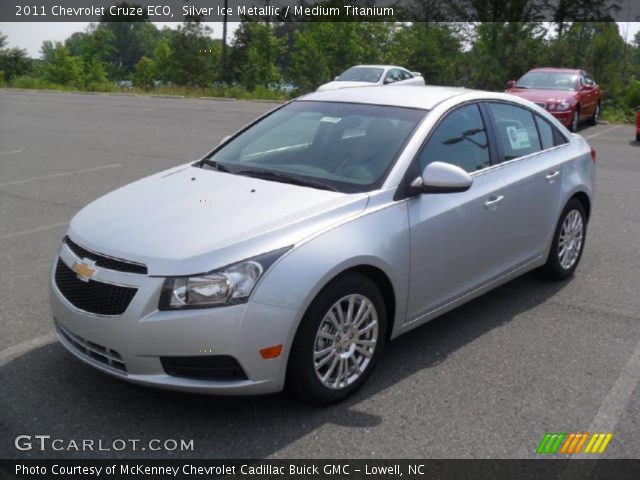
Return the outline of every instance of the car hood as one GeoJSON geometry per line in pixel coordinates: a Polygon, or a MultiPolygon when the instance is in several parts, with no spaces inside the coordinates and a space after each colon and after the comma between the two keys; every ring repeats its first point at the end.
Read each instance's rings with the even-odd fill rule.
{"type": "Polygon", "coordinates": [[[534,102],[542,102],[546,103],[567,100],[571,101],[575,100],[576,92],[572,91],[554,90],[530,89],[513,88],[506,91],[506,92],[534,102]]]}
{"type": "Polygon", "coordinates": [[[369,82],[353,81],[333,81],[322,85],[318,87],[317,91],[321,91],[338,89],[343,88],[353,87],[372,86],[377,84],[369,82]]]}
{"type": "Polygon", "coordinates": [[[146,264],[150,275],[186,275],[204,272],[263,253],[294,244],[324,229],[358,214],[367,206],[368,194],[346,194],[201,169],[189,165],[175,168],[129,184],[98,199],[81,210],[72,220],[68,233],[74,241],[89,249],[102,254],[146,264]]]}

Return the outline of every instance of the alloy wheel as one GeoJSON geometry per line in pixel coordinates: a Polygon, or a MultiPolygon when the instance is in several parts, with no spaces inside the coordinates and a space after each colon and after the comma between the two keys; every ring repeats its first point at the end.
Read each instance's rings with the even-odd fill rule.
{"type": "Polygon", "coordinates": [[[319,326],[315,339],[313,357],[315,372],[319,380],[325,387],[336,390],[344,388],[352,384],[360,377],[370,364],[377,345],[379,329],[378,314],[372,301],[364,295],[358,294],[350,294],[335,302],[325,314],[319,326]]]}
{"type": "Polygon", "coordinates": [[[581,213],[577,210],[570,210],[565,219],[561,228],[558,244],[558,259],[562,268],[566,270],[570,269],[576,262],[580,254],[582,246],[584,230],[584,223],[581,213]]]}

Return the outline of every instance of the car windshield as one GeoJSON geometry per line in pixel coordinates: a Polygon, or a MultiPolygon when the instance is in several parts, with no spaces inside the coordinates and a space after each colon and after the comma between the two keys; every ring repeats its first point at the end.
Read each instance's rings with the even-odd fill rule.
{"type": "Polygon", "coordinates": [[[577,86],[578,76],[573,73],[551,72],[529,72],[520,78],[516,83],[516,87],[530,89],[568,90],[573,91],[577,90],[577,86]]]}
{"type": "Polygon", "coordinates": [[[353,81],[373,83],[377,83],[385,70],[381,68],[369,67],[352,67],[341,74],[335,81],[353,81]]]}
{"type": "Polygon", "coordinates": [[[426,110],[388,106],[308,101],[295,101],[269,115],[240,134],[202,161],[202,167],[243,175],[349,193],[370,191],[379,188],[405,143],[427,112],[426,110]]]}

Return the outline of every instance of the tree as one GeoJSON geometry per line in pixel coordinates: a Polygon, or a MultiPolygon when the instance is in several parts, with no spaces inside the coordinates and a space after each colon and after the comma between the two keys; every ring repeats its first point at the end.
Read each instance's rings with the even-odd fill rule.
{"type": "Polygon", "coordinates": [[[155,62],[151,59],[145,56],[143,56],[136,66],[135,71],[133,75],[133,84],[137,86],[146,90],[150,89],[154,86],[155,68],[155,62]]]}
{"type": "Polygon", "coordinates": [[[216,41],[211,38],[212,30],[197,19],[190,19],[171,33],[169,46],[173,54],[173,69],[172,76],[173,82],[180,85],[205,86],[212,83],[218,76],[218,63],[220,56],[220,41],[216,41]]]}
{"type": "Polygon", "coordinates": [[[0,81],[2,80],[9,82],[13,79],[20,76],[29,74],[32,70],[33,66],[33,62],[29,57],[26,50],[17,48],[13,48],[11,49],[4,49],[0,50],[0,72],[3,72],[3,77],[0,77],[0,81]]]}
{"type": "Polygon", "coordinates": [[[463,46],[460,40],[463,36],[460,31],[460,27],[444,23],[434,23],[416,22],[409,24],[404,24],[397,27],[385,55],[385,62],[404,66],[414,71],[420,71],[428,84],[453,85],[460,83],[463,79],[465,69],[464,62],[463,46]]]}
{"type": "Polygon", "coordinates": [[[42,78],[47,81],[56,84],[65,86],[69,85],[78,87],[82,85],[83,65],[82,58],[71,56],[67,47],[61,42],[44,41],[41,50],[42,54],[41,73],[42,78]]]}
{"type": "Polygon", "coordinates": [[[546,46],[545,42],[546,30],[540,22],[486,22],[478,25],[475,35],[473,46],[468,55],[469,86],[476,88],[495,90],[504,89],[507,80],[516,79],[531,68],[544,66],[546,46]]]}
{"type": "Polygon", "coordinates": [[[276,64],[276,60],[283,50],[282,41],[273,35],[271,26],[256,22],[243,22],[236,32],[232,48],[230,65],[234,80],[238,81],[250,91],[254,90],[257,85],[267,86],[280,80],[281,74],[276,64]]]}
{"type": "Polygon", "coordinates": [[[170,46],[169,39],[164,37],[162,37],[158,42],[154,51],[154,55],[156,72],[156,78],[164,84],[170,83],[173,79],[175,70],[173,52],[170,46]]]}
{"type": "MultiPolygon", "coordinates": [[[[146,13],[138,17],[124,17],[126,21],[119,16],[112,16],[108,12],[100,18],[99,30],[106,30],[111,50],[104,59],[112,65],[112,76],[119,79],[126,78],[132,73],[142,56],[152,56],[159,34],[154,24],[150,22],[146,13]]],[[[124,1],[116,5],[126,8],[133,6],[124,1]]]]}

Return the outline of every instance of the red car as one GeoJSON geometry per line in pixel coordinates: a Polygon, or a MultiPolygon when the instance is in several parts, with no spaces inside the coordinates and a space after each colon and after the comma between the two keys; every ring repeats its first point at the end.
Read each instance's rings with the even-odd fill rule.
{"type": "Polygon", "coordinates": [[[508,82],[506,92],[516,95],[534,102],[548,111],[572,131],[576,131],[581,121],[587,120],[593,125],[597,124],[601,110],[601,88],[585,71],[574,69],[552,68],[537,68],[529,71],[518,80],[508,82]]]}
{"type": "Polygon", "coordinates": [[[639,142],[640,142],[640,110],[638,110],[636,114],[636,141],[639,142]]]}

